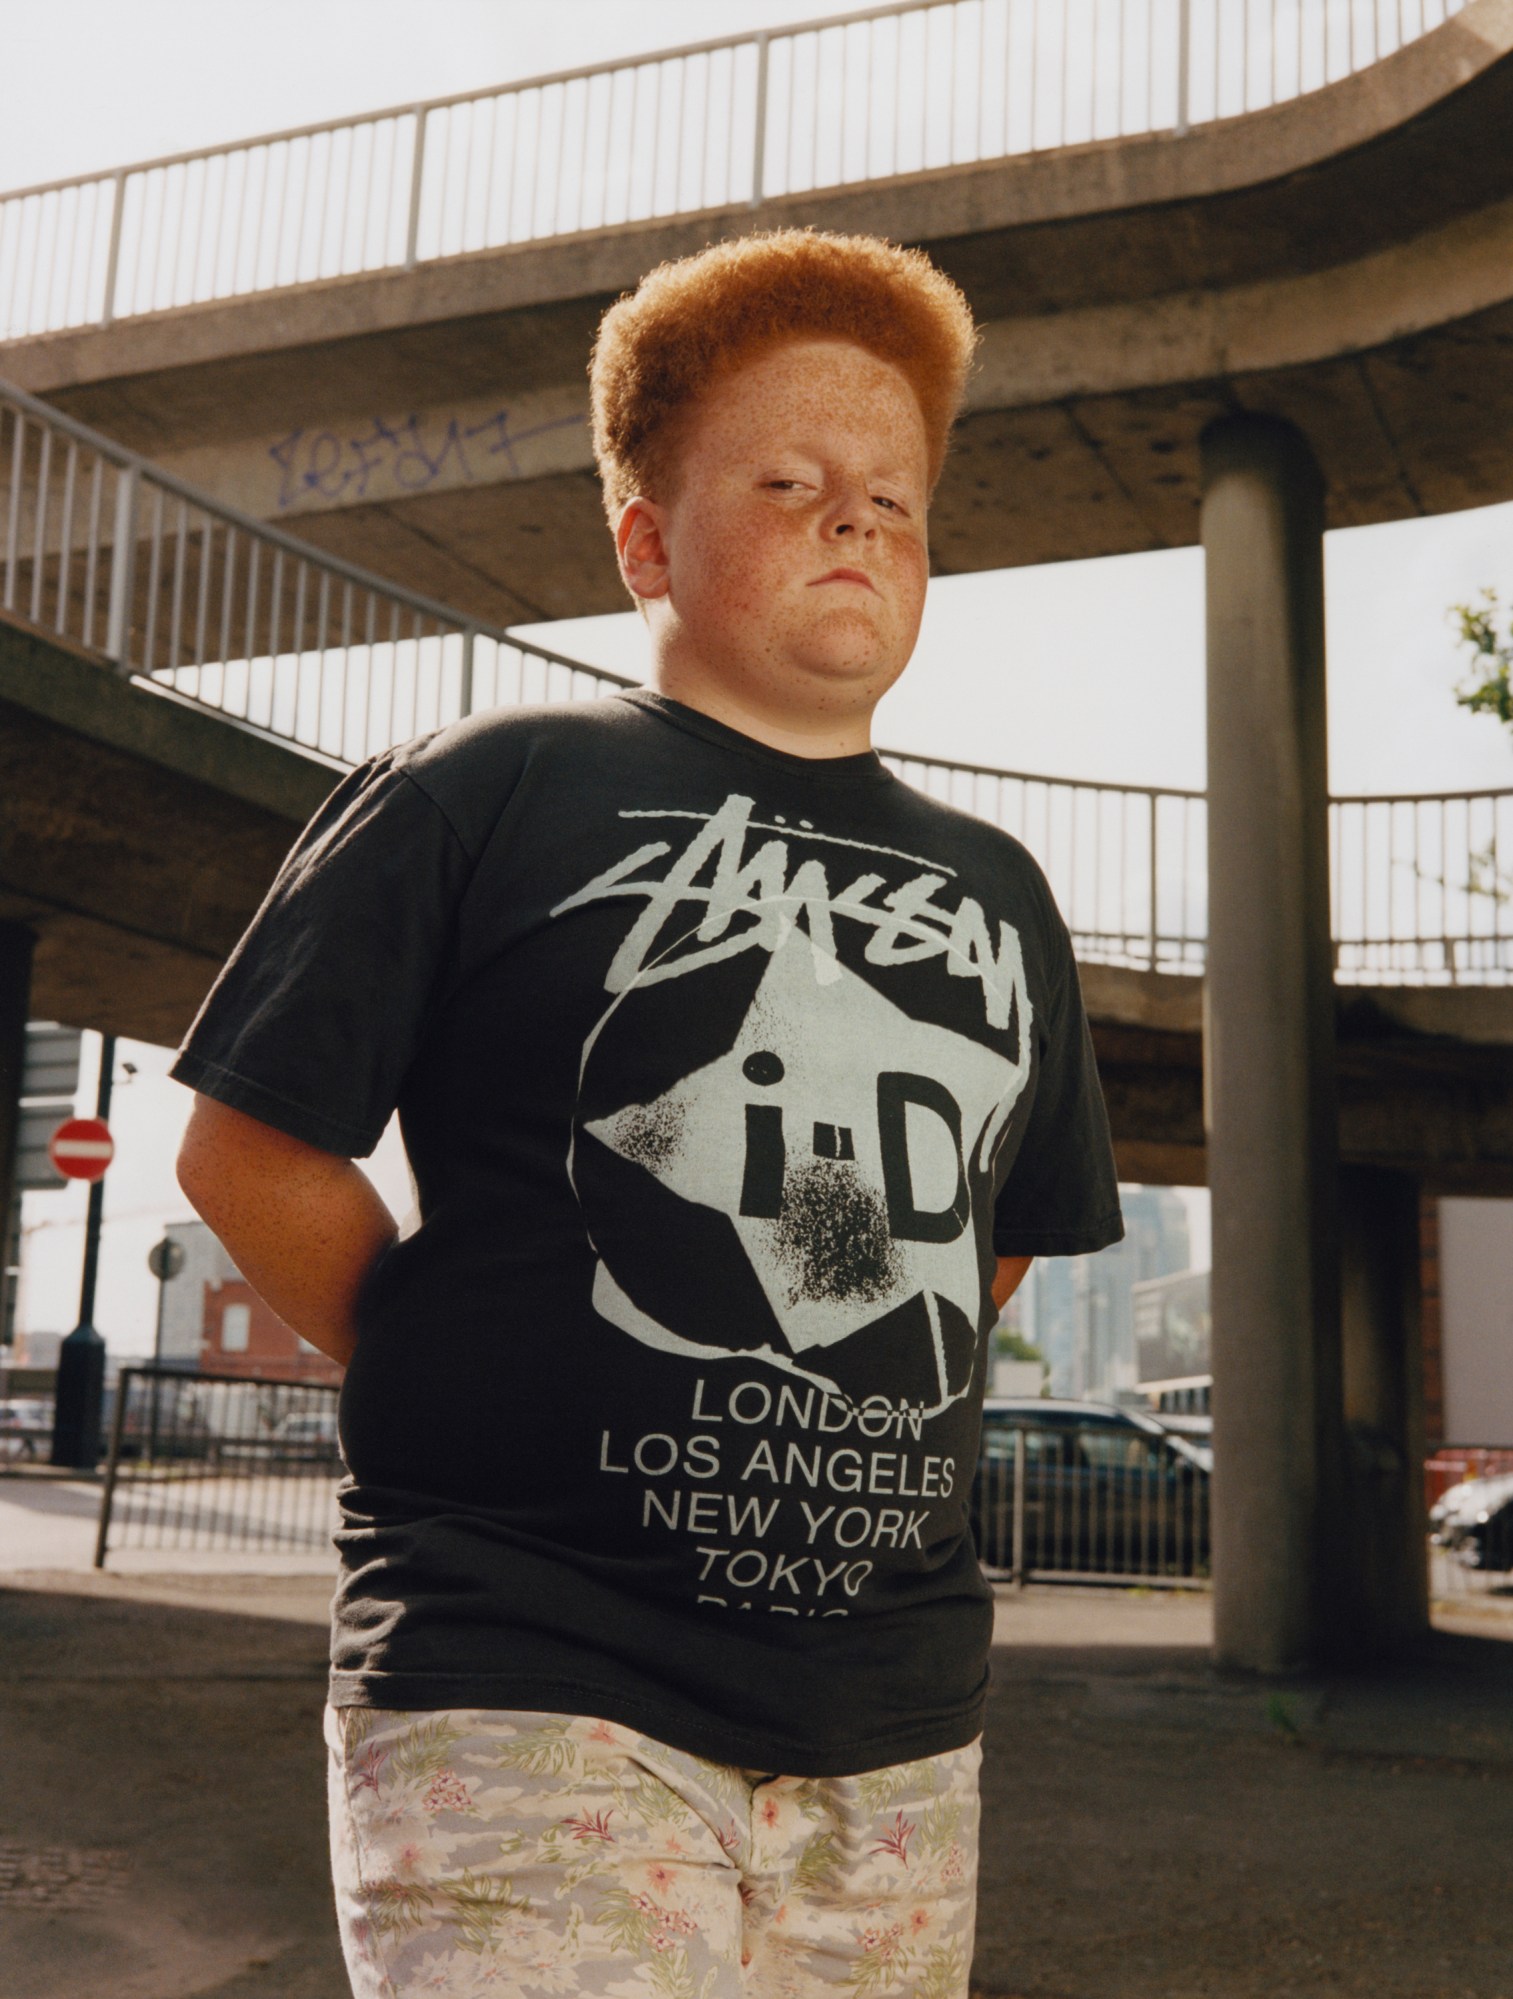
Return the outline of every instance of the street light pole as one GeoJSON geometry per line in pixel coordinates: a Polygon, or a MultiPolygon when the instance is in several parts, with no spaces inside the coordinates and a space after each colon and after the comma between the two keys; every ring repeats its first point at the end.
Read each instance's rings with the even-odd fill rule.
{"type": "MultiPolygon", "coordinates": [[[[104,1175],[90,1182],[78,1325],[63,1341],[59,1353],[51,1463],[92,1471],[101,1455],[101,1418],[105,1365],[105,1343],[93,1324],[103,1206],[104,1175]]],[[[116,1037],[107,1034],[102,1037],[96,1116],[108,1121],[115,1063],[116,1037]]]]}

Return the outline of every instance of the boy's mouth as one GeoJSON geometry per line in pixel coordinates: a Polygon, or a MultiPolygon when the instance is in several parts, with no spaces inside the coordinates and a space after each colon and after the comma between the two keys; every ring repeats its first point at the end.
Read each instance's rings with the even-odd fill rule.
{"type": "Polygon", "coordinates": [[[834,570],[815,580],[816,584],[838,581],[847,581],[857,583],[871,590],[875,588],[869,576],[856,569],[843,568],[834,570]]]}

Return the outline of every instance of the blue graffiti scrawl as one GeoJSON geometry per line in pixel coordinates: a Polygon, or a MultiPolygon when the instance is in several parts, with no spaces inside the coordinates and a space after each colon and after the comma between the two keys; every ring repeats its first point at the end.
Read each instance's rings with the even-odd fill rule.
{"type": "Polygon", "coordinates": [[[452,477],[467,485],[483,474],[497,478],[498,470],[487,462],[502,458],[508,478],[523,476],[514,451],[523,441],[555,430],[587,426],[588,416],[579,414],[513,429],[508,409],[502,408],[480,422],[465,424],[456,417],[424,420],[413,413],[400,422],[374,417],[359,435],[344,437],[334,430],[297,427],[268,448],[281,473],[277,505],[281,512],[311,494],[327,501],[362,502],[375,478],[406,492],[425,492],[450,468],[452,477]]]}

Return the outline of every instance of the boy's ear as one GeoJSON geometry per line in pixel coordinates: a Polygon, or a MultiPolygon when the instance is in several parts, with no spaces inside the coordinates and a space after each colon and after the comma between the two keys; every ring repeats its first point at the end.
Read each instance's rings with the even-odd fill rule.
{"type": "Polygon", "coordinates": [[[655,502],[637,494],[626,502],[619,518],[615,536],[618,561],[622,577],[631,593],[642,600],[666,595],[669,587],[669,563],[662,531],[662,510],[655,502]]]}

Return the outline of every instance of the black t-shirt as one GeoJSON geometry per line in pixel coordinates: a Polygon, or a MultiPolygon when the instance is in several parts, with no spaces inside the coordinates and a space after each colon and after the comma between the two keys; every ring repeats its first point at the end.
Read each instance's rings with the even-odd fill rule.
{"type": "Polygon", "coordinates": [[[667,698],[640,691],[584,706],[490,712],[376,756],[342,780],[305,830],[201,1010],[171,1071],[183,1083],[322,1149],[365,1157],[397,1105],[421,1221],[381,1256],[364,1286],[339,1418],[345,1459],[330,1697],[339,1705],[503,1707],[598,1714],[717,1761],[805,1775],[845,1774],[962,1746],[980,1728],[992,1610],[965,1518],[977,1451],[995,1256],[1090,1252],[1123,1234],[1109,1137],[1067,933],[1038,866],[1012,837],[901,784],[873,753],[812,761],[776,751],[667,698]]]}

